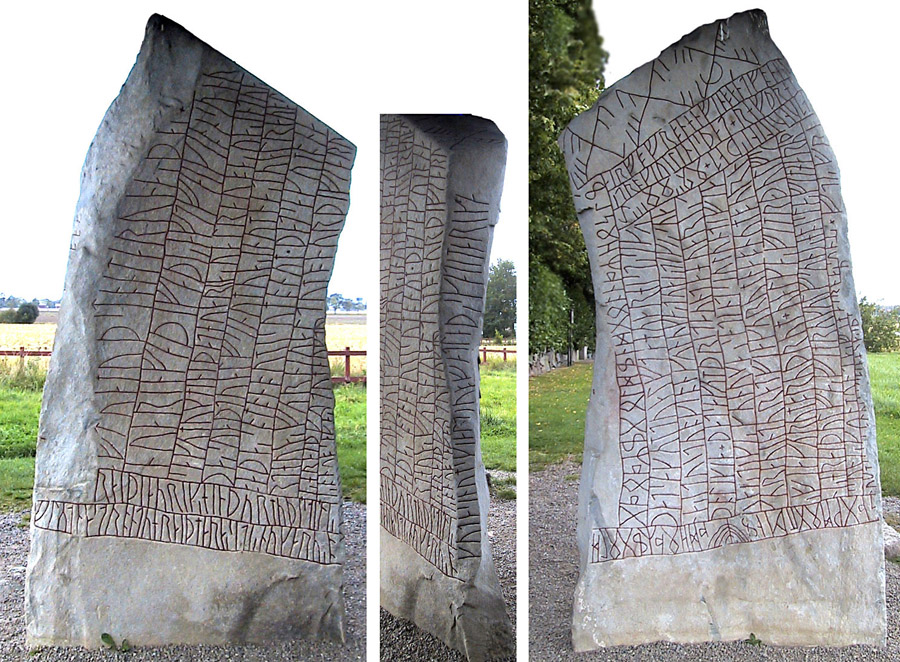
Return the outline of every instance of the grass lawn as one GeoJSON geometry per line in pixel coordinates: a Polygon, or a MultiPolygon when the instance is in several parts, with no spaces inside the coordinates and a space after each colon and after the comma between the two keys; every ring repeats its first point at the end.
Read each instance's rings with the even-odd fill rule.
{"type": "Polygon", "coordinates": [[[481,386],[481,420],[482,456],[486,468],[512,472],[516,470],[516,362],[489,361],[481,366],[480,382],[481,386]]]}
{"type": "Polygon", "coordinates": [[[871,353],[868,357],[871,386],[876,417],[876,427],[879,451],[882,490],[884,495],[900,496],[900,353],[880,354],[871,353]]]}
{"type": "Polygon", "coordinates": [[[34,472],[34,457],[41,400],[41,391],[16,389],[3,386],[0,390],[0,512],[24,509],[30,507],[34,472]]]}
{"type": "Polygon", "coordinates": [[[366,503],[366,387],[358,384],[346,384],[335,387],[335,421],[338,461],[343,493],[345,497],[360,503],[366,503]]]}
{"type": "Polygon", "coordinates": [[[570,456],[577,462],[581,461],[584,443],[585,414],[591,389],[592,363],[577,363],[570,367],[559,368],[529,380],[529,464],[531,470],[540,470],[549,464],[559,462],[570,456]]]}
{"type": "Polygon", "coordinates": [[[31,507],[31,499],[34,477],[34,467],[35,461],[33,457],[0,459],[0,513],[23,510],[31,507]]]}
{"type": "MultiPolygon", "coordinates": [[[[30,507],[34,473],[34,456],[41,399],[41,391],[28,391],[0,387],[0,513],[30,507]]],[[[338,460],[344,497],[364,503],[366,495],[366,388],[360,385],[350,384],[335,387],[336,402],[335,413],[338,460]]]]}
{"type": "Polygon", "coordinates": [[[23,390],[0,386],[0,459],[34,457],[38,426],[38,417],[40,409],[42,395],[41,391],[23,390]]]}
{"type": "MultiPolygon", "coordinates": [[[[539,470],[552,463],[558,462],[570,456],[580,463],[584,440],[584,418],[591,387],[592,363],[585,363],[566,368],[561,368],[530,379],[529,386],[530,429],[529,462],[531,470],[539,470]]],[[[888,354],[870,354],[868,358],[875,414],[883,495],[900,496],[900,353],[888,354]]]]}

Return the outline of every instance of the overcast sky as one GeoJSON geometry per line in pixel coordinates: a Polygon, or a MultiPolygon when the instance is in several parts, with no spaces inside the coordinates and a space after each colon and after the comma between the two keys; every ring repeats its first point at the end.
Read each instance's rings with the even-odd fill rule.
{"type": "Polygon", "coordinates": [[[471,113],[493,119],[509,141],[507,173],[492,255],[523,263],[526,249],[527,199],[527,6],[468,0],[445,3],[395,2],[185,2],[131,0],[127,2],[17,3],[4,9],[4,37],[0,42],[7,80],[4,102],[0,107],[6,153],[0,293],[52,299],[61,295],[81,168],[93,135],[136,60],[148,17],[155,12],[168,16],[341,133],[359,147],[352,177],[350,210],[339,247],[330,291],[375,301],[378,286],[379,152],[379,113],[471,113]]]}
{"type": "MultiPolygon", "coordinates": [[[[896,126],[898,112],[896,63],[897,29],[900,14],[895,3],[864,1],[850,3],[781,1],[760,6],[768,16],[771,37],[785,56],[820,119],[840,166],[842,191],[847,212],[856,291],[872,300],[894,305],[900,304],[900,279],[897,274],[900,261],[900,228],[897,207],[889,197],[900,190],[896,157],[900,148],[896,126]]],[[[729,0],[666,2],[647,0],[639,2],[594,2],[595,12],[609,57],[606,73],[606,85],[613,84],[697,27],[755,6],[729,0]]]]}

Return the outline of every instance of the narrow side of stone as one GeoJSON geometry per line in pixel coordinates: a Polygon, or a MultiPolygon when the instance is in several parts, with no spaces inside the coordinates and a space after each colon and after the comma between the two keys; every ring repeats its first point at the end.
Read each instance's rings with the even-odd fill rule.
{"type": "Polygon", "coordinates": [[[490,121],[468,116],[382,116],[381,335],[382,339],[381,492],[382,499],[381,604],[393,614],[412,621],[475,661],[512,654],[511,628],[485,533],[489,498],[481,454],[477,350],[480,339],[492,230],[498,216],[506,152],[505,139],[490,121]]]}
{"type": "Polygon", "coordinates": [[[790,645],[882,644],[886,635],[880,487],[873,411],[836,161],[815,113],[769,33],[765,15],[757,9],[699,28],[605,91],[593,108],[574,119],[560,138],[591,265],[596,302],[597,339],[591,400],[588,408],[577,526],[580,568],[573,615],[573,641],[577,650],[661,640],[688,642],[742,639],[753,633],[767,643],[790,645]]]}
{"type": "Polygon", "coordinates": [[[135,66],[101,123],[84,164],[59,324],[43,402],[37,451],[31,547],[26,584],[26,633],[28,644],[98,647],[103,631],[138,645],[267,642],[307,635],[343,639],[341,496],[334,444],[333,401],[324,337],[325,293],[348,204],[349,179],[356,148],[314,117],[167,18],[152,16],[135,66]]]}

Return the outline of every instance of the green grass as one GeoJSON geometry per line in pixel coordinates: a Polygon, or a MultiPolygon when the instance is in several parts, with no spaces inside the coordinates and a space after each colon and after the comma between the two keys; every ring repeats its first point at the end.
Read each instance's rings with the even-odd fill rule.
{"type": "Polygon", "coordinates": [[[366,503],[366,388],[358,384],[346,384],[335,387],[335,421],[338,462],[344,496],[360,503],[366,503]]]}
{"type": "Polygon", "coordinates": [[[876,421],[882,489],[884,495],[896,496],[900,495],[900,353],[868,354],[869,370],[876,421]]]}
{"type": "Polygon", "coordinates": [[[18,458],[6,458],[0,459],[0,512],[11,512],[30,508],[33,483],[34,479],[34,457],[20,457],[18,458]]]}
{"type": "Polygon", "coordinates": [[[34,457],[38,426],[38,420],[41,402],[41,392],[16,389],[0,386],[0,459],[34,457]]]}
{"type": "Polygon", "coordinates": [[[34,474],[34,460],[43,385],[46,377],[45,367],[31,360],[22,368],[19,361],[0,364],[0,513],[30,508],[34,474]]]}
{"type": "Polygon", "coordinates": [[[584,444],[585,414],[591,389],[592,363],[577,363],[570,367],[560,368],[529,379],[529,464],[531,470],[540,470],[547,466],[571,457],[580,463],[584,444]]]}
{"type": "Polygon", "coordinates": [[[505,363],[501,361],[489,361],[481,366],[481,424],[482,456],[486,468],[512,472],[516,470],[516,364],[513,360],[505,363]]]}
{"type": "Polygon", "coordinates": [[[0,388],[6,388],[18,390],[41,392],[45,383],[47,374],[47,359],[28,358],[23,364],[18,358],[0,357],[0,388]]]}

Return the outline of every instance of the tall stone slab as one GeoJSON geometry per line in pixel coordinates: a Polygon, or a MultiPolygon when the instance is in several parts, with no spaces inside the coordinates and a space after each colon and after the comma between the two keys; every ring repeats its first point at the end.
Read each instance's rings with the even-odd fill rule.
{"type": "Polygon", "coordinates": [[[491,121],[471,116],[385,116],[381,123],[381,605],[393,614],[411,621],[476,661],[512,654],[511,624],[505,610],[487,536],[488,493],[480,445],[478,346],[480,341],[492,232],[498,217],[506,154],[506,139],[491,121]]]}
{"type": "Polygon", "coordinates": [[[575,595],[573,638],[576,650],[660,640],[691,642],[748,638],[751,632],[768,644],[881,644],[886,637],[880,489],[873,414],[836,161],[813,109],[769,35],[764,13],[751,11],[701,27],[605,91],[593,108],[573,120],[560,139],[591,264],[596,299],[597,345],[578,511],[580,574],[575,595]]]}
{"type": "Polygon", "coordinates": [[[29,645],[99,645],[103,631],[138,645],[269,641],[298,636],[343,637],[341,494],[335,451],[333,403],[324,335],[326,289],[348,204],[349,177],[356,148],[310,114],[168,19],[152,16],[135,66],[96,134],[84,166],[59,325],[44,397],[37,451],[31,546],[26,589],[26,620],[29,645]]]}

